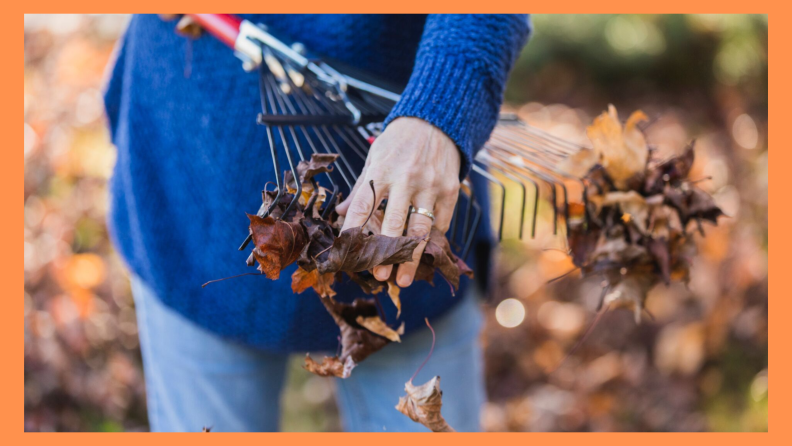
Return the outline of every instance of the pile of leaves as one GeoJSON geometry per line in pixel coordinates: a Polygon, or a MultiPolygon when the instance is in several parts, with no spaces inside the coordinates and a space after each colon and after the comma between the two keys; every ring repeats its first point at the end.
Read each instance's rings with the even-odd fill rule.
{"type": "Polygon", "coordinates": [[[338,197],[327,201],[328,192],[315,181],[314,176],[332,171],[332,164],[338,156],[333,154],[314,154],[310,160],[298,163],[296,175],[287,170],[284,175],[285,193],[279,194],[275,191],[263,191],[263,207],[267,209],[267,216],[249,215],[253,247],[251,264],[257,263],[259,271],[271,279],[278,279],[283,269],[296,262],[298,267],[292,276],[292,290],[297,294],[311,288],[318,293],[323,303],[340,328],[342,352],[338,357],[325,359],[321,365],[306,358],[306,369],[320,375],[347,378],[355,365],[390,342],[399,342],[404,327],[391,328],[381,319],[376,305],[372,300],[358,299],[351,304],[336,302],[332,285],[345,274],[358,285],[365,294],[375,295],[386,290],[400,314],[399,288],[392,277],[383,283],[370,274],[374,267],[381,265],[394,265],[411,260],[414,251],[423,240],[427,242],[416,275],[416,280],[423,280],[433,283],[434,273],[438,272],[454,290],[458,288],[461,275],[473,276],[470,268],[452,252],[447,237],[435,228],[427,235],[390,237],[380,234],[380,223],[384,217],[385,205],[372,210],[364,224],[341,232],[344,219],[333,210],[338,197]]]}
{"type": "MultiPolygon", "coordinates": [[[[294,175],[290,170],[284,173],[285,192],[262,191],[265,216],[249,215],[250,231],[254,245],[248,264],[258,264],[258,270],[270,279],[278,279],[283,269],[296,262],[298,267],[292,276],[292,290],[299,294],[312,287],[340,329],[340,352],[334,357],[325,357],[320,364],[306,354],[304,368],[317,375],[347,378],[359,363],[391,342],[400,342],[400,336],[404,334],[404,323],[396,327],[389,326],[383,318],[376,300],[359,298],[350,304],[336,301],[333,283],[343,280],[344,273],[368,295],[376,295],[386,290],[397,310],[397,319],[401,313],[400,291],[395,282],[395,267],[391,277],[383,283],[372,275],[373,268],[382,265],[394,265],[412,260],[413,253],[421,242],[427,242],[414,279],[433,283],[435,272],[439,273],[454,291],[458,289],[461,275],[473,276],[472,270],[452,252],[449,242],[443,233],[434,228],[427,235],[389,237],[379,233],[387,204],[372,209],[364,224],[341,232],[344,219],[333,210],[339,196],[334,196],[328,201],[328,191],[318,184],[314,176],[332,171],[332,164],[338,156],[333,154],[314,154],[310,160],[299,162],[294,175]]],[[[434,380],[419,388],[412,387],[411,379],[407,384],[408,396],[399,410],[433,430],[451,430],[439,414],[440,403],[439,382],[434,380]],[[419,391],[427,385],[435,391],[419,391]],[[424,416],[426,404],[429,412],[432,416],[424,416]]],[[[376,192],[372,181],[370,185],[376,202],[376,192]]]]}
{"type": "Polygon", "coordinates": [[[682,154],[663,160],[656,159],[639,124],[648,119],[642,111],[635,111],[622,126],[615,108],[611,105],[608,111],[601,114],[586,130],[593,148],[584,148],[565,160],[561,169],[584,180],[584,205],[578,206],[580,212],[570,220],[568,239],[574,264],[586,275],[602,275],[605,280],[601,302],[602,311],[610,307],[627,307],[634,311],[636,322],[640,322],[646,296],[649,290],[661,281],[667,284],[673,279],[689,282],[690,264],[696,249],[690,233],[691,222],[703,236],[702,220],[715,224],[723,213],[708,193],[699,188],[688,178],[694,159],[694,143],[690,143],[682,154]]]}

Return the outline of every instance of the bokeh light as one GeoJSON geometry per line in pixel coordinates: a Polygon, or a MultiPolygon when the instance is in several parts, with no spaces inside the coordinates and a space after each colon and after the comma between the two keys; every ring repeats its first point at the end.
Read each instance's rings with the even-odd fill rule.
{"type": "Polygon", "coordinates": [[[498,304],[495,311],[495,318],[500,325],[506,328],[513,328],[519,326],[524,321],[526,313],[524,305],[518,300],[514,298],[507,298],[498,304]]]}

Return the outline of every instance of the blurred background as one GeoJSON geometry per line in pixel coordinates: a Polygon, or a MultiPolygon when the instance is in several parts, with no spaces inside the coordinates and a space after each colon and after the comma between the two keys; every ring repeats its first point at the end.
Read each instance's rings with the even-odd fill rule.
{"type": "MultiPolygon", "coordinates": [[[[648,296],[647,307],[652,316],[636,326],[630,311],[610,311],[578,350],[555,373],[548,373],[570,350],[593,320],[601,284],[572,276],[546,285],[547,281],[570,270],[570,259],[556,249],[560,242],[542,233],[533,241],[504,243],[498,253],[495,285],[485,306],[487,321],[484,336],[489,401],[482,411],[482,424],[487,431],[766,431],[768,394],[767,349],[767,15],[536,15],[534,36],[517,63],[508,86],[506,107],[534,125],[571,140],[585,139],[585,126],[612,102],[624,116],[638,107],[657,121],[647,130],[649,142],[670,153],[679,151],[694,137],[698,140],[693,178],[713,178],[698,185],[712,193],[727,215],[717,227],[707,226],[693,267],[691,284],[658,285],[648,296]]],[[[147,431],[144,388],[133,303],[125,271],[109,243],[105,227],[106,183],[116,156],[105,126],[101,96],[105,68],[129,17],[121,15],[25,15],[24,147],[25,165],[25,431],[147,431]]],[[[301,371],[301,358],[295,358],[283,398],[283,431],[332,431],[340,429],[332,382],[301,371]]]]}

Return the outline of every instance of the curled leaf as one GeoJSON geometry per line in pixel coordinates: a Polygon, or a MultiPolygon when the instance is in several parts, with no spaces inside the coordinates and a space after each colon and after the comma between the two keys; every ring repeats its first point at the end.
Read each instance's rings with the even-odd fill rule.
{"type": "Polygon", "coordinates": [[[303,292],[310,287],[314,289],[321,297],[332,297],[336,295],[335,291],[331,288],[335,280],[334,274],[331,273],[320,275],[316,269],[309,272],[300,267],[292,274],[292,288],[293,292],[298,294],[303,292]]]}
{"type": "MultiPolygon", "coordinates": [[[[400,289],[393,279],[389,279],[387,282],[388,290],[388,294],[395,307],[397,308],[397,318],[400,317],[401,309],[400,293],[400,289]]],[[[394,268],[394,273],[396,272],[394,268]]]]}
{"type": "Polygon", "coordinates": [[[441,414],[442,400],[442,392],[440,389],[440,376],[435,376],[431,380],[424,384],[419,386],[414,386],[411,379],[405,385],[406,396],[400,397],[396,409],[414,421],[420,423],[428,428],[433,432],[456,432],[445,420],[441,414]]]}
{"type": "Polygon", "coordinates": [[[296,261],[306,244],[308,240],[302,225],[298,222],[286,222],[282,220],[276,220],[270,216],[265,218],[248,214],[250,221],[250,229],[255,247],[252,254],[259,265],[259,270],[271,279],[278,279],[282,269],[296,261]]]}
{"type": "Polygon", "coordinates": [[[324,357],[321,364],[314,361],[309,354],[306,354],[304,365],[304,369],[319,376],[328,377],[332,376],[344,378],[349,376],[354,365],[350,357],[347,358],[347,365],[336,356],[332,357],[324,357]]]}
{"type": "Polygon", "coordinates": [[[425,280],[433,284],[433,279],[435,271],[439,272],[452,286],[454,290],[458,289],[461,275],[465,275],[472,279],[474,273],[464,262],[454,254],[446,237],[439,229],[433,227],[431,231],[429,240],[422,255],[415,277],[419,280],[425,280]]]}
{"type": "Polygon", "coordinates": [[[371,269],[376,266],[396,264],[411,260],[413,252],[423,238],[419,237],[391,237],[373,234],[366,234],[361,226],[343,231],[335,240],[332,246],[327,252],[327,257],[325,261],[317,260],[317,267],[321,273],[344,271],[345,272],[358,272],[371,269]]]}
{"type": "Polygon", "coordinates": [[[403,322],[399,329],[395,330],[388,326],[379,316],[369,317],[357,316],[356,321],[357,323],[372,332],[388,339],[393,342],[400,342],[400,334],[403,334],[404,324],[403,322]]]}
{"type": "MultiPolygon", "coordinates": [[[[341,353],[337,360],[344,365],[340,368],[328,365],[327,369],[340,373],[332,375],[342,378],[347,378],[356,365],[392,341],[374,333],[358,323],[358,317],[367,318],[378,317],[377,308],[372,302],[362,299],[357,299],[351,304],[337,302],[330,298],[322,298],[322,302],[340,329],[341,337],[341,353]]],[[[333,364],[332,358],[327,359],[329,365],[333,364]]]]}
{"type": "Polygon", "coordinates": [[[610,104],[608,111],[598,116],[587,130],[587,134],[593,145],[594,151],[602,155],[602,164],[610,178],[618,188],[624,190],[628,181],[635,176],[644,173],[648,156],[648,147],[643,133],[638,127],[638,123],[649,119],[640,111],[635,111],[628,119],[624,127],[619,120],[616,108],[610,104]]]}

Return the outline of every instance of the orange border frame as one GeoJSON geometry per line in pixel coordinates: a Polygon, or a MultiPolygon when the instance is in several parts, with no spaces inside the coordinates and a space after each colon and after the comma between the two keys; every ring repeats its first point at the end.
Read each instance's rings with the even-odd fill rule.
{"type": "MultiPolygon", "coordinates": [[[[22,64],[24,60],[23,13],[73,13],[86,12],[125,13],[134,8],[137,12],[166,12],[208,10],[221,6],[227,10],[283,13],[314,12],[318,13],[447,12],[612,13],[669,13],[692,12],[728,13],[767,13],[775,23],[769,30],[773,48],[792,48],[792,25],[774,26],[788,9],[781,1],[755,0],[749,2],[732,0],[666,0],[662,2],[637,2],[633,0],[566,0],[562,2],[538,2],[533,6],[529,0],[462,1],[458,0],[436,0],[429,5],[426,0],[400,0],[389,5],[381,0],[348,0],[337,4],[329,1],[303,0],[272,2],[230,0],[223,2],[200,0],[159,1],[138,0],[131,4],[92,0],[55,1],[51,0],[36,0],[24,5],[7,2],[0,20],[0,47],[4,60],[22,64]]],[[[0,272],[0,286],[7,306],[0,314],[0,343],[3,356],[10,364],[0,369],[0,417],[4,426],[2,435],[15,444],[97,445],[112,441],[114,446],[137,445],[143,438],[133,433],[112,434],[112,439],[97,433],[56,434],[23,432],[24,371],[23,306],[23,238],[19,232],[23,217],[24,158],[17,148],[23,144],[23,135],[14,123],[24,96],[17,77],[5,69],[0,76],[0,97],[8,99],[2,104],[2,126],[11,143],[0,155],[0,205],[12,218],[0,220],[0,246],[4,247],[0,272]]],[[[774,403],[769,411],[769,433],[604,433],[600,434],[564,433],[503,433],[446,435],[430,437],[426,434],[327,434],[305,433],[253,434],[221,434],[220,441],[235,443],[288,442],[296,445],[318,443],[328,446],[376,441],[377,446],[403,446],[405,441],[427,443],[435,446],[476,444],[481,441],[515,444],[542,442],[558,445],[617,446],[684,444],[711,442],[719,445],[774,444],[792,444],[789,416],[792,412],[790,389],[791,360],[776,353],[769,361],[778,379],[773,381],[774,403]]],[[[770,120],[777,122],[781,113],[792,105],[792,85],[786,83],[792,76],[792,61],[778,56],[773,62],[768,81],[774,100],[769,101],[770,120]]],[[[779,295],[782,290],[788,290],[792,278],[781,275],[768,287],[774,296],[768,334],[774,342],[792,337],[792,325],[780,324],[780,315],[792,313],[792,297],[779,295]]],[[[195,445],[217,443],[219,434],[204,436],[192,434],[151,434],[145,438],[147,446],[182,441],[195,445]]],[[[790,190],[791,176],[776,177],[769,199],[780,205],[781,193],[790,190]]],[[[774,240],[777,254],[791,248],[792,235],[775,231],[774,240]]],[[[774,154],[773,165],[792,166],[792,149],[774,154]]],[[[774,145],[792,147],[792,132],[773,134],[774,145]]],[[[781,218],[791,213],[777,211],[775,219],[768,222],[777,228],[781,218]]],[[[781,273],[781,264],[770,262],[767,270],[781,273]]]]}

